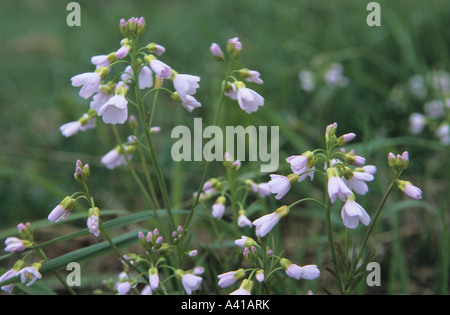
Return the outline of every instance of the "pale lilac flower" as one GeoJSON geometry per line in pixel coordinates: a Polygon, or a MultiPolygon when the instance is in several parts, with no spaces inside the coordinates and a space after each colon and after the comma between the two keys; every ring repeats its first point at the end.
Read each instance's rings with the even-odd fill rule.
{"type": "Polygon", "coordinates": [[[42,277],[38,270],[34,267],[26,267],[22,269],[17,273],[20,275],[20,279],[22,284],[26,284],[27,287],[32,285],[37,279],[41,279],[42,277]]]}
{"type": "Polygon", "coordinates": [[[370,222],[370,217],[367,213],[362,206],[361,206],[356,202],[353,195],[348,198],[343,207],[341,211],[341,216],[343,220],[344,225],[348,228],[352,229],[356,228],[359,224],[359,222],[367,226],[370,222]]]}
{"type": "Polygon", "coordinates": [[[424,106],[425,113],[430,117],[430,118],[435,119],[439,118],[445,115],[444,103],[440,100],[434,100],[427,102],[424,106]]]}
{"type": "Polygon", "coordinates": [[[130,291],[131,287],[131,283],[129,282],[122,282],[118,284],[117,284],[116,288],[119,295],[125,295],[130,291]]]}
{"type": "Polygon", "coordinates": [[[75,207],[78,201],[68,196],[61,201],[61,203],[52,210],[48,217],[48,220],[52,222],[57,222],[63,220],[65,220],[70,214],[75,207]]]}
{"type": "Polygon", "coordinates": [[[268,183],[260,183],[258,184],[252,183],[251,186],[252,191],[259,194],[260,197],[264,197],[270,194],[271,193],[270,188],[268,183]]]}
{"type": "Polygon", "coordinates": [[[217,276],[219,280],[218,284],[221,288],[225,288],[230,286],[234,284],[239,278],[235,276],[236,274],[238,275],[242,274],[237,272],[239,271],[230,271],[225,273],[224,273],[217,276]]]}
{"type": "Polygon", "coordinates": [[[5,244],[6,246],[4,250],[7,252],[15,253],[22,252],[26,247],[23,241],[20,239],[16,237],[9,237],[5,240],[5,244]]]}
{"type": "Polygon", "coordinates": [[[265,275],[263,270],[258,270],[256,274],[256,277],[257,281],[261,283],[264,282],[265,278],[265,275]]]}
{"type": "Polygon", "coordinates": [[[300,176],[298,180],[300,182],[304,180],[304,179],[309,176],[313,181],[315,168],[314,166],[310,167],[308,165],[309,160],[308,159],[308,154],[303,154],[305,155],[297,155],[286,158],[286,162],[288,162],[291,166],[291,168],[294,174],[296,174],[300,176]]]}
{"type": "MultiPolygon", "coordinates": [[[[2,282],[14,277],[18,275],[18,273],[17,271],[13,269],[9,269],[9,270],[5,272],[1,277],[0,275],[0,282],[2,282]]],[[[1,290],[6,291],[4,292],[10,293],[12,292],[15,286],[15,285],[13,282],[12,284],[6,285],[1,287],[1,290]]]]}
{"type": "Polygon", "coordinates": [[[180,97],[183,101],[186,101],[186,95],[192,95],[196,93],[196,90],[199,86],[198,82],[200,81],[200,77],[186,74],[175,74],[175,76],[173,80],[173,84],[175,89],[180,97]]]}
{"type": "Polygon", "coordinates": [[[98,111],[98,115],[102,117],[103,121],[108,124],[123,124],[127,120],[128,116],[128,105],[127,107],[128,102],[123,94],[116,94],[116,95],[107,100],[98,111]]]}
{"type": "Polygon", "coordinates": [[[251,113],[257,111],[259,107],[264,105],[264,98],[256,92],[248,88],[244,87],[239,87],[237,90],[237,99],[238,103],[241,108],[242,109],[248,113],[251,113]]]}
{"type": "Polygon", "coordinates": [[[192,272],[193,272],[194,275],[198,275],[198,276],[203,274],[205,270],[204,267],[200,266],[195,266],[197,267],[194,267],[192,272]]]}
{"type": "Polygon", "coordinates": [[[236,239],[234,243],[238,246],[243,248],[246,247],[246,242],[250,239],[246,236],[241,236],[241,238],[237,240],[236,239]]]}
{"type": "Polygon", "coordinates": [[[364,172],[358,171],[353,171],[349,178],[344,177],[343,180],[346,186],[355,192],[361,195],[365,195],[368,191],[368,187],[366,183],[366,181],[371,181],[375,178],[372,174],[364,172]]]}
{"type": "Polygon", "coordinates": [[[328,71],[325,73],[324,78],[327,84],[331,86],[335,86],[344,87],[348,85],[349,84],[349,80],[347,77],[343,76],[343,67],[342,65],[337,63],[333,63],[328,71]]]}
{"type": "Polygon", "coordinates": [[[250,280],[246,279],[245,278],[238,289],[230,293],[230,295],[251,295],[251,293],[253,286],[253,282],[250,280]]]}
{"type": "Polygon", "coordinates": [[[60,130],[64,137],[70,137],[76,134],[80,131],[81,127],[81,125],[80,121],[73,121],[63,124],[64,125],[60,126],[60,130]]]}
{"type": "MultiPolygon", "coordinates": [[[[101,163],[105,165],[108,169],[113,169],[119,166],[123,165],[127,165],[127,160],[124,155],[120,153],[120,148],[116,147],[108,152],[108,153],[101,158],[101,163]]],[[[130,160],[132,156],[131,154],[127,154],[128,161],[129,160],[130,160]]]]}
{"type": "MultiPolygon", "coordinates": [[[[153,86],[153,73],[151,69],[147,66],[144,66],[140,69],[138,78],[139,82],[139,88],[142,89],[148,88],[152,86],[153,86]]],[[[133,73],[132,68],[131,66],[127,66],[125,69],[125,73],[122,74],[121,79],[126,82],[128,80],[132,78],[133,73]]]]}
{"type": "Polygon", "coordinates": [[[256,228],[256,235],[259,237],[263,237],[265,236],[274,228],[281,218],[287,215],[290,209],[286,206],[282,206],[275,211],[269,214],[267,214],[254,221],[253,220],[253,224],[256,228]]]}
{"type": "Polygon", "coordinates": [[[259,84],[263,84],[263,80],[260,77],[260,73],[257,71],[244,68],[240,70],[240,74],[244,77],[245,80],[249,82],[253,82],[259,84]]]}
{"type": "Polygon", "coordinates": [[[240,211],[239,213],[238,222],[238,226],[242,228],[242,227],[249,226],[247,227],[252,227],[252,223],[247,217],[245,214],[245,211],[240,211]]]}
{"type": "Polygon", "coordinates": [[[80,131],[85,131],[89,129],[95,128],[96,122],[95,116],[90,118],[89,119],[89,115],[85,113],[86,114],[83,114],[82,118],[76,121],[70,122],[60,126],[60,130],[62,134],[66,137],[68,137],[72,136],[76,134],[80,131]]]}
{"type": "Polygon", "coordinates": [[[202,278],[196,275],[187,273],[183,275],[181,281],[183,286],[185,290],[188,295],[191,295],[193,291],[198,290],[199,287],[202,281],[202,278]]]}
{"type": "Polygon", "coordinates": [[[100,89],[101,75],[100,70],[95,72],[90,72],[77,75],[71,78],[71,82],[72,86],[77,87],[82,86],[79,92],[79,95],[84,98],[87,99],[90,97],[100,89]]]}
{"type": "Polygon", "coordinates": [[[115,52],[115,57],[119,59],[123,59],[124,58],[128,55],[130,48],[128,45],[124,45],[115,52]]]}
{"type": "Polygon", "coordinates": [[[332,167],[327,169],[328,181],[328,193],[332,203],[334,203],[336,200],[338,198],[344,201],[349,197],[353,195],[351,191],[339,176],[338,177],[336,172],[337,172],[335,168],[332,167]]]}
{"type": "Polygon", "coordinates": [[[219,61],[224,61],[224,55],[219,45],[215,43],[212,43],[210,47],[210,51],[214,58],[219,61]]]}
{"type": "Polygon", "coordinates": [[[223,204],[217,203],[212,206],[212,216],[218,219],[221,219],[225,211],[225,206],[223,204]]]}
{"type": "Polygon", "coordinates": [[[98,237],[100,233],[99,228],[99,219],[98,215],[94,214],[92,214],[87,220],[87,226],[89,230],[90,233],[97,237],[98,237]]]}
{"type": "Polygon", "coordinates": [[[227,96],[234,100],[237,100],[237,90],[235,85],[233,84],[227,84],[227,90],[223,93],[227,96]]]}
{"type": "Polygon", "coordinates": [[[228,45],[233,49],[238,51],[242,50],[242,43],[240,42],[238,37],[235,37],[228,40],[228,45]]]}
{"type": "Polygon", "coordinates": [[[409,122],[410,126],[409,127],[409,131],[414,135],[420,134],[423,130],[425,126],[426,122],[426,119],[424,115],[419,113],[413,113],[410,115],[409,122]]]}
{"type": "Polygon", "coordinates": [[[158,270],[155,268],[150,268],[149,274],[150,273],[149,279],[149,283],[152,290],[156,290],[159,286],[159,279],[158,270]]]}
{"type": "Polygon", "coordinates": [[[314,76],[312,72],[308,70],[302,70],[301,72],[300,70],[299,76],[301,87],[304,91],[310,92],[310,91],[314,90],[315,86],[314,80],[314,76]]]}
{"type": "Polygon", "coordinates": [[[170,79],[171,75],[172,75],[172,71],[171,67],[157,59],[154,59],[149,62],[151,68],[155,73],[157,77],[165,79],[170,79]]]}
{"type": "Polygon", "coordinates": [[[161,56],[163,53],[164,55],[165,49],[166,48],[161,45],[157,44],[156,44],[155,46],[155,50],[154,52],[156,55],[161,56]]]}
{"type": "Polygon", "coordinates": [[[269,188],[271,193],[278,194],[274,197],[278,200],[282,198],[290,189],[291,185],[291,183],[288,177],[282,175],[272,174],[270,175],[271,179],[268,183],[269,188]]]}
{"type": "Polygon", "coordinates": [[[284,269],[287,275],[292,278],[299,280],[302,278],[308,280],[312,280],[318,278],[320,275],[320,271],[316,265],[306,265],[302,267],[295,264],[294,264],[287,259],[283,258],[280,262],[280,264],[284,269]]]}
{"type": "Polygon", "coordinates": [[[109,92],[106,86],[101,86],[99,90],[93,97],[91,102],[90,103],[90,108],[95,110],[97,113],[104,103],[105,104],[114,94],[110,92],[109,92]]]}
{"type": "Polygon", "coordinates": [[[446,146],[450,144],[450,127],[448,123],[444,123],[440,125],[436,131],[436,134],[439,139],[441,143],[441,144],[446,146]]]}
{"type": "Polygon", "coordinates": [[[107,67],[111,64],[110,57],[107,55],[99,55],[91,57],[91,63],[97,67],[95,68],[103,67],[107,67]]]}
{"type": "Polygon", "coordinates": [[[141,290],[140,295],[152,295],[152,290],[149,285],[147,285],[141,290]]]}
{"type": "Polygon", "coordinates": [[[190,95],[186,95],[186,100],[181,102],[181,103],[185,109],[191,112],[196,108],[201,107],[201,103],[197,101],[194,97],[190,95]]]}
{"type": "Polygon", "coordinates": [[[408,182],[404,187],[404,192],[407,196],[411,198],[411,199],[418,200],[422,199],[422,190],[408,182]]]}
{"type": "Polygon", "coordinates": [[[198,250],[191,250],[188,255],[191,257],[193,257],[197,256],[198,252],[198,250]]]}

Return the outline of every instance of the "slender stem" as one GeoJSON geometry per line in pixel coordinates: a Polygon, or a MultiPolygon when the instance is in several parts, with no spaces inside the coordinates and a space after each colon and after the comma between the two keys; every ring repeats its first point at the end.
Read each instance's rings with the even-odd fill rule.
{"type": "MultiPolygon", "coordinates": [[[[192,219],[195,207],[198,205],[203,186],[205,184],[209,168],[210,163],[210,159],[207,159],[204,171],[201,182],[193,203],[191,207],[191,210],[185,222],[186,231],[188,229],[190,222],[192,219]]],[[[214,121],[214,125],[217,126],[218,121],[222,106],[223,102],[225,89],[226,85],[225,79],[222,83],[219,100],[218,103],[216,115],[214,121]]]]}
{"type": "Polygon", "coordinates": [[[155,205],[152,200],[150,196],[139,178],[136,173],[133,166],[129,160],[127,155],[125,153],[125,149],[120,139],[120,137],[116,128],[113,124],[112,127],[116,140],[118,143],[120,147],[120,149],[127,163],[127,165],[129,169],[132,176],[138,185],[144,196],[153,209],[155,213],[155,217],[158,218],[155,205]]]}
{"type": "MultiPolygon", "coordinates": [[[[53,273],[61,284],[62,284],[71,295],[77,295],[77,294],[73,289],[73,288],[68,285],[66,281],[56,272],[58,271],[54,271],[53,273]]],[[[36,252],[37,251],[39,256],[45,261],[48,261],[47,257],[44,252],[41,248],[36,248],[36,252]]]]}
{"type": "Polygon", "coordinates": [[[401,173],[400,169],[395,175],[388,188],[377,209],[369,226],[367,230],[360,249],[359,253],[358,262],[362,255],[368,240],[376,222],[391,192],[395,185],[395,183],[401,173]]]}
{"type": "Polygon", "coordinates": [[[342,283],[339,271],[337,267],[336,260],[336,256],[332,231],[331,224],[331,213],[330,215],[331,201],[330,199],[327,195],[326,199],[325,210],[326,228],[328,241],[330,250],[331,258],[335,276],[338,282],[341,293],[343,293],[343,290],[342,283]]]}

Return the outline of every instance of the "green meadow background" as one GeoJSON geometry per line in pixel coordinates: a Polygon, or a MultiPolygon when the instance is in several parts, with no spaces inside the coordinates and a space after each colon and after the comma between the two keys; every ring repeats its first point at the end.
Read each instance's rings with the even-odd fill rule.
{"type": "MultiPolygon", "coordinates": [[[[377,1],[381,6],[381,27],[369,27],[366,23],[368,1],[352,0],[302,0],[294,1],[252,0],[78,1],[81,7],[81,27],[69,27],[66,23],[68,0],[1,1],[0,10],[0,240],[15,233],[15,226],[20,222],[37,222],[36,239],[40,242],[84,228],[84,218],[57,226],[46,224],[47,215],[63,197],[78,190],[80,186],[73,179],[75,160],[80,159],[91,166],[90,187],[103,208],[122,214],[146,209],[144,200],[124,167],[110,172],[100,162],[101,157],[116,145],[110,128],[98,119],[96,128],[67,139],[59,131],[59,125],[78,119],[89,108],[89,101],[78,97],[78,89],[70,86],[70,78],[77,74],[92,71],[91,56],[109,53],[118,49],[121,38],[118,25],[120,18],[145,16],[147,27],[141,43],[157,42],[167,49],[161,59],[180,72],[201,76],[196,97],[203,105],[190,114],[166,95],[161,94],[154,122],[163,129],[154,139],[175,208],[183,208],[200,183],[204,162],[174,162],[169,152],[175,140],[170,138],[171,129],[178,125],[191,125],[194,117],[202,117],[204,126],[212,123],[224,68],[210,56],[209,47],[214,41],[224,49],[227,39],[237,36],[243,44],[240,65],[260,72],[264,85],[248,84],[265,98],[265,106],[249,116],[236,103],[227,98],[219,121],[220,125],[280,126],[280,174],[289,171],[283,158],[322,146],[325,127],[332,122],[338,122],[338,134],[353,132],[358,135],[350,147],[378,167],[375,181],[369,184],[370,194],[358,199],[369,213],[373,214],[391,178],[391,171],[387,165],[387,153],[408,151],[411,159],[409,169],[402,175],[423,190],[423,200],[411,202],[395,189],[368,245],[377,251],[377,261],[381,264],[382,278],[381,287],[358,286],[356,293],[405,294],[448,294],[449,245],[448,232],[449,186],[448,147],[442,146],[431,131],[413,137],[408,131],[410,113],[423,111],[424,102],[411,98],[405,90],[409,79],[416,74],[424,75],[436,69],[450,70],[450,2],[446,0],[416,1],[377,1]],[[331,62],[341,63],[350,85],[343,88],[332,88],[319,84],[313,92],[302,91],[298,75],[300,71],[331,62]]],[[[326,266],[329,261],[323,217],[320,209],[303,206],[290,213],[291,220],[282,221],[275,233],[291,259],[301,265],[311,263],[326,266]]],[[[84,266],[93,273],[84,286],[95,289],[102,279],[117,274],[121,265],[89,262],[84,266]]],[[[323,277],[313,285],[291,281],[277,293],[298,294],[309,288],[320,295],[330,278],[323,268],[323,277]]],[[[88,236],[49,247],[49,256],[54,257],[100,241],[88,236]]],[[[321,198],[323,192],[320,177],[316,182],[297,185],[283,201],[311,195],[321,198]]],[[[270,180],[268,174],[260,174],[258,163],[243,162],[241,172],[262,182],[270,180]]],[[[337,206],[334,210],[335,230],[345,235],[337,206]]],[[[212,240],[205,227],[197,236],[199,242],[212,240]]],[[[0,260],[0,268],[10,269],[14,257],[0,260]]],[[[273,198],[266,198],[267,206],[275,210],[280,204],[273,198]]],[[[219,162],[211,171],[210,176],[221,175],[219,162]]],[[[44,279],[50,287],[58,288],[58,283],[44,279]]],[[[120,132],[125,140],[129,131],[125,126],[120,132]]],[[[354,235],[362,234],[365,228],[360,226],[354,235]]]]}

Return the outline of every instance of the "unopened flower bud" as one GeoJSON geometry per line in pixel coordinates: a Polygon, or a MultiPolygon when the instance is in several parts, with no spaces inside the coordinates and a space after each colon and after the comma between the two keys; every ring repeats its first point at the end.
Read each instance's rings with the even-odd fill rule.
{"type": "Polygon", "coordinates": [[[215,43],[212,43],[210,47],[210,51],[214,58],[218,61],[223,62],[224,60],[224,54],[221,49],[219,45],[215,43]]]}

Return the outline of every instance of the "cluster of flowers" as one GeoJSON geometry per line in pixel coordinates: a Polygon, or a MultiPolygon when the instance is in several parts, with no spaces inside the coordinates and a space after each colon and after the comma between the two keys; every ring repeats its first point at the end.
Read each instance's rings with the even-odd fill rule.
{"type": "MultiPolygon", "coordinates": [[[[43,278],[39,271],[42,265],[43,261],[35,262],[28,266],[27,267],[24,259],[19,259],[13,266],[13,267],[0,276],[0,283],[14,277],[20,277],[21,283],[30,286],[37,280],[43,278]]],[[[11,253],[19,253],[34,247],[35,243],[33,237],[33,229],[30,223],[25,224],[21,223],[16,226],[20,237],[8,237],[5,241],[6,246],[4,250],[11,253]]],[[[2,290],[8,293],[12,292],[15,286],[15,282],[1,287],[2,290]]]]}
{"type": "Polygon", "coordinates": [[[313,65],[312,69],[304,69],[299,72],[298,76],[300,83],[301,89],[307,92],[311,92],[315,90],[319,85],[323,84],[329,88],[343,88],[348,86],[350,82],[349,78],[343,75],[344,69],[343,65],[339,63],[333,62],[325,62],[322,58],[318,58],[312,61],[312,65],[313,65]]]}
{"type": "Polygon", "coordinates": [[[408,81],[405,87],[398,87],[393,90],[391,97],[394,101],[407,103],[412,102],[418,102],[423,103],[423,112],[412,112],[409,117],[409,130],[412,135],[418,135],[423,133],[428,130],[435,135],[442,145],[446,146],[450,144],[450,74],[446,71],[442,69],[429,72],[424,75],[418,74],[412,76],[408,81]]]}
{"type": "MultiPolygon", "coordinates": [[[[144,234],[141,230],[139,233],[139,243],[144,250],[145,248],[145,254],[137,254],[133,253],[125,255],[124,258],[128,260],[138,270],[142,267],[147,268],[148,279],[140,291],[140,295],[151,295],[156,291],[167,292],[164,284],[164,280],[160,280],[160,274],[164,268],[175,277],[180,280],[186,294],[190,295],[195,291],[199,289],[203,280],[201,276],[204,272],[204,268],[199,265],[189,270],[175,269],[165,264],[167,260],[165,256],[170,255],[172,251],[177,250],[177,246],[183,237],[183,228],[179,225],[177,230],[172,232],[170,243],[164,241],[157,228],[144,234]]],[[[129,293],[132,288],[136,288],[140,281],[140,276],[135,276],[129,269],[128,265],[124,264],[124,271],[119,274],[119,280],[115,284],[115,289],[119,295],[124,295],[129,293]]],[[[184,254],[191,258],[197,256],[197,250],[192,250],[184,254]]]]}
{"type": "Polygon", "coordinates": [[[240,239],[235,240],[235,244],[243,249],[243,253],[244,260],[248,262],[251,267],[245,269],[241,268],[237,270],[229,271],[218,275],[218,283],[219,287],[224,288],[230,287],[242,279],[243,279],[238,289],[231,292],[230,295],[251,295],[254,286],[253,275],[258,283],[264,283],[276,270],[283,269],[288,277],[298,280],[302,279],[309,280],[314,280],[320,276],[320,271],[316,265],[310,265],[300,266],[291,262],[291,261],[273,254],[271,250],[263,246],[253,239],[243,235],[240,239]]]}
{"type": "MultiPolygon", "coordinates": [[[[239,74],[245,81],[259,84],[263,84],[263,81],[260,77],[260,72],[246,68],[232,71],[226,79],[226,84],[225,95],[232,99],[237,101],[241,109],[245,111],[249,114],[258,110],[259,107],[264,105],[264,98],[252,89],[246,87],[245,83],[240,80],[238,80],[232,75],[235,73],[239,74]]],[[[232,61],[239,58],[242,50],[242,44],[237,36],[233,38],[229,39],[226,46],[227,56],[225,55],[220,47],[217,43],[212,43],[210,47],[210,52],[216,60],[222,62],[227,61],[232,61]]]]}

